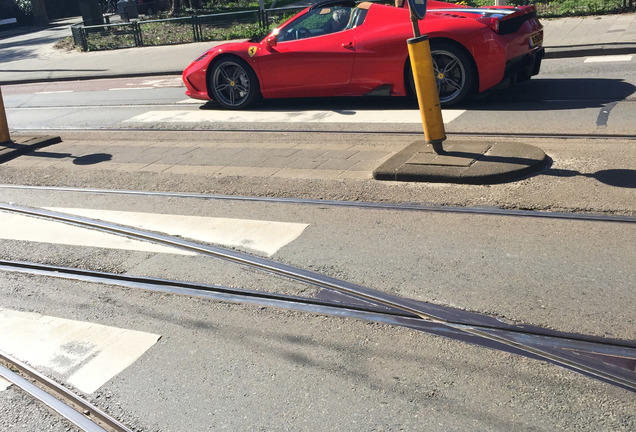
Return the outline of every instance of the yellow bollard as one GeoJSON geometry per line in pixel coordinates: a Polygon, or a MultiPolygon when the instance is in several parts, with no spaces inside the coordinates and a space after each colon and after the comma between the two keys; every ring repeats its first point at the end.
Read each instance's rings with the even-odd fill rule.
{"type": "Polygon", "coordinates": [[[435,152],[439,154],[443,153],[442,143],[446,138],[444,126],[431,53],[429,40],[427,35],[416,37],[407,40],[407,43],[418,101],[424,130],[425,140],[432,145],[435,152]]]}
{"type": "Polygon", "coordinates": [[[9,133],[8,124],[6,118],[5,110],[3,102],[1,88],[0,89],[0,143],[10,142],[11,141],[9,133]]]}

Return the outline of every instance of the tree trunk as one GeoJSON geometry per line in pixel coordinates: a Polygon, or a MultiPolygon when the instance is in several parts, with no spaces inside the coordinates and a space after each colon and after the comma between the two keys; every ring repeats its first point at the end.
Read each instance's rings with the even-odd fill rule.
{"type": "Polygon", "coordinates": [[[31,0],[32,7],[34,20],[35,24],[39,26],[45,26],[49,24],[49,21],[44,2],[44,0],[31,0]]]}
{"type": "Polygon", "coordinates": [[[169,14],[170,17],[174,17],[174,16],[179,14],[181,10],[181,0],[171,0],[171,8],[169,14]]]}

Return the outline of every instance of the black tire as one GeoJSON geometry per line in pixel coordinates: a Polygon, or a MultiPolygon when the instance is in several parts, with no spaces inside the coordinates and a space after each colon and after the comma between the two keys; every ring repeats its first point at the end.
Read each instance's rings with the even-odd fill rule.
{"type": "MultiPolygon", "coordinates": [[[[468,54],[455,44],[443,41],[431,41],[430,44],[434,70],[440,102],[442,107],[449,107],[464,102],[473,95],[476,83],[476,77],[474,63],[468,54]]],[[[414,96],[416,93],[411,66],[409,61],[407,67],[407,76],[409,88],[414,96]]]]}
{"type": "Polygon", "coordinates": [[[250,66],[244,61],[237,57],[226,57],[217,61],[213,66],[209,76],[209,96],[226,109],[242,109],[246,108],[252,104],[259,93],[259,88],[258,79],[250,66]]]}

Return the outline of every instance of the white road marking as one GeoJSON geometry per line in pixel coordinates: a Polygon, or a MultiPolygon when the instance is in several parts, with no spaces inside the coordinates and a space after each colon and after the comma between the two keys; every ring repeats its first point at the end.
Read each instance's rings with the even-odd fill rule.
{"type": "MultiPolygon", "coordinates": [[[[421,124],[422,122],[419,110],[393,110],[361,111],[350,110],[340,111],[296,111],[292,112],[280,111],[244,111],[201,110],[197,111],[150,111],[124,121],[127,122],[154,123],[163,122],[184,122],[195,123],[208,122],[212,123],[227,122],[273,123],[277,122],[300,123],[410,123],[421,124]]],[[[459,117],[466,110],[442,110],[444,123],[449,123],[459,117]]]]}
{"type": "Polygon", "coordinates": [[[584,60],[584,63],[588,63],[609,62],[626,62],[631,61],[633,55],[610,55],[606,56],[589,57],[584,60]]]}
{"type": "Polygon", "coordinates": [[[131,239],[112,234],[104,233],[75,226],[68,224],[45,220],[32,217],[0,212],[0,238],[8,240],[14,240],[78,246],[84,246],[138,251],[154,253],[168,253],[186,255],[196,255],[196,253],[179,249],[131,239]]]}
{"type": "Polygon", "coordinates": [[[67,93],[71,93],[75,91],[71,90],[66,90],[64,91],[47,91],[35,92],[35,94],[52,94],[67,93]]]}
{"type": "MultiPolygon", "coordinates": [[[[49,369],[64,376],[66,381],[86,393],[92,393],[104,384],[133,363],[159,340],[159,335],[42,315],[35,313],[21,312],[0,308],[0,350],[38,369],[49,369]]],[[[41,370],[45,375],[47,370],[41,370]]]]}
{"type": "Polygon", "coordinates": [[[144,90],[153,89],[153,87],[130,87],[128,88],[111,88],[107,90],[112,91],[116,91],[133,90],[144,90]]]}
{"type": "Polygon", "coordinates": [[[4,391],[9,388],[9,387],[11,384],[10,382],[1,377],[0,378],[0,391],[4,391]]]}
{"type": "MultiPolygon", "coordinates": [[[[181,77],[174,77],[176,78],[162,79],[155,79],[142,81],[139,85],[146,86],[150,86],[158,88],[167,87],[185,87],[181,77]]],[[[134,83],[129,85],[135,85],[134,83]]]]}
{"type": "Polygon", "coordinates": [[[71,208],[48,208],[53,211],[106,221],[181,237],[203,242],[231,246],[242,247],[262,252],[270,256],[277,252],[280,248],[290,243],[300,236],[308,224],[210,217],[163,214],[71,208]]]}
{"type": "Polygon", "coordinates": [[[175,103],[180,104],[195,104],[202,105],[206,103],[208,101],[195,99],[191,98],[187,98],[189,99],[182,100],[175,103]]]}

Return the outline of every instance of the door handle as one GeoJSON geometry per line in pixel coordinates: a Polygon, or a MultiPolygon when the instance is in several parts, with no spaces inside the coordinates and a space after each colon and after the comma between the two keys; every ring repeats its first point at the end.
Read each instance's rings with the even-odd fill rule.
{"type": "Polygon", "coordinates": [[[353,42],[350,42],[346,43],[342,43],[342,47],[345,48],[353,48],[353,42]]]}

